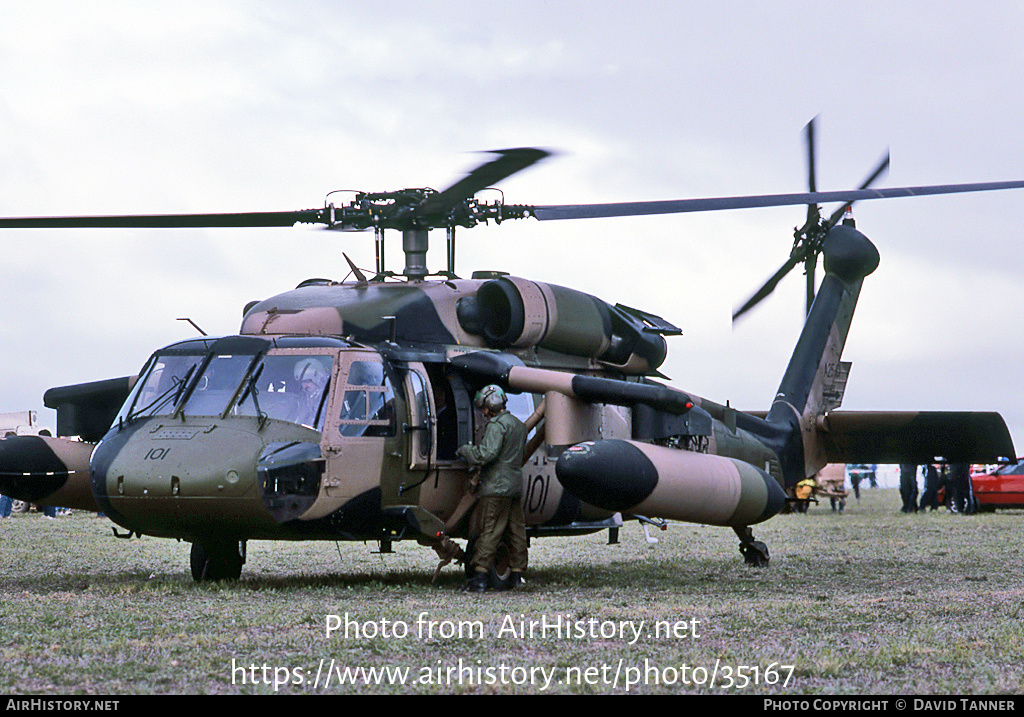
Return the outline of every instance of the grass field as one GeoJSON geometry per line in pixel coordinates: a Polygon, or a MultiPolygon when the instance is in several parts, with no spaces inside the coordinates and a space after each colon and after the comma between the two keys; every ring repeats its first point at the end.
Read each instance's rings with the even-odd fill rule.
{"type": "Polygon", "coordinates": [[[1020,547],[1024,514],[1011,511],[965,517],[941,512],[903,516],[896,490],[867,490],[840,515],[819,504],[804,515],[780,515],[754,531],[771,548],[772,566],[762,570],[744,566],[731,530],[675,523],[650,546],[635,523],[623,529],[619,545],[607,546],[607,534],[533,541],[528,585],[515,593],[463,594],[461,569],[449,565],[433,585],[434,553],[411,543],[395,544],[395,554],[377,555],[375,544],[251,542],[242,581],[224,584],[194,584],[187,569],[189,544],[151,538],[114,540],[107,520],[83,514],[48,521],[35,513],[0,522],[0,617],[2,621],[0,688],[4,693],[524,693],[961,694],[1020,693],[1024,687],[1024,562],[1020,547]]]}

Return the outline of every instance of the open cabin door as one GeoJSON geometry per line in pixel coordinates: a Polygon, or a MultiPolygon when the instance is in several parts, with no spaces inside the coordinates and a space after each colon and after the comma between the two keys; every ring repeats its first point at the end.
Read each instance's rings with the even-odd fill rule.
{"type": "Polygon", "coordinates": [[[432,403],[431,392],[426,370],[422,363],[412,362],[405,367],[403,378],[407,407],[404,429],[407,437],[407,452],[410,470],[427,470],[434,464],[434,435],[436,428],[432,403]]]}

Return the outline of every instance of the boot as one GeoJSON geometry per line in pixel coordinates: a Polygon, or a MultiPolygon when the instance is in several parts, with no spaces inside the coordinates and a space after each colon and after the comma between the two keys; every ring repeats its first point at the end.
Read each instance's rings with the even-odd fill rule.
{"type": "Polygon", "coordinates": [[[476,572],[472,577],[468,579],[465,587],[465,591],[470,592],[482,593],[486,592],[488,585],[487,574],[480,572],[476,572]]]}

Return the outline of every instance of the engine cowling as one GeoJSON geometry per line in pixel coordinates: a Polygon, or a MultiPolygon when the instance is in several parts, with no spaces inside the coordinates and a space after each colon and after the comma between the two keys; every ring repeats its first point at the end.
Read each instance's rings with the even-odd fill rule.
{"type": "Polygon", "coordinates": [[[484,283],[474,296],[461,299],[457,307],[457,316],[462,329],[483,337],[491,348],[519,348],[538,347],[575,356],[593,358],[628,373],[646,373],[659,367],[667,355],[667,344],[659,331],[652,331],[634,314],[588,294],[564,287],[508,276],[503,276],[484,283]]]}

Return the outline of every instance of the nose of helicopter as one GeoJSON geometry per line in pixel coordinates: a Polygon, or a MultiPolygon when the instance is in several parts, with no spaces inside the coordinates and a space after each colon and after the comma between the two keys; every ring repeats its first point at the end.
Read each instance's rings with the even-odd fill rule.
{"type": "Polygon", "coordinates": [[[180,537],[203,532],[212,523],[239,534],[258,533],[278,523],[265,505],[257,485],[257,468],[267,443],[257,424],[239,421],[207,421],[203,424],[168,424],[154,421],[135,426],[107,437],[97,448],[92,459],[93,488],[99,502],[116,521],[134,530],[151,534],[180,537]]]}

